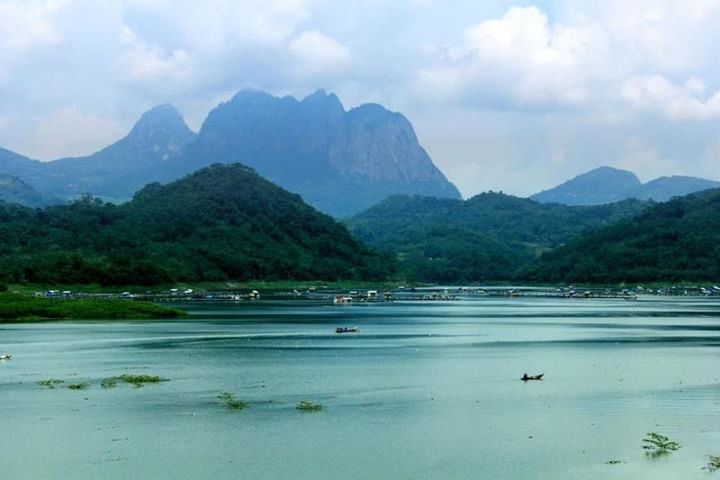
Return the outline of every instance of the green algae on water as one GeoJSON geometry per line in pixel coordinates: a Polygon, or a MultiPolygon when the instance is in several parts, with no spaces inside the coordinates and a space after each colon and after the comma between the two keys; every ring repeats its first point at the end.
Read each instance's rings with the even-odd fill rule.
{"type": "Polygon", "coordinates": [[[323,410],[323,406],[319,404],[308,401],[303,400],[296,405],[296,409],[300,411],[307,412],[315,412],[323,410]]]}
{"type": "Polygon", "coordinates": [[[221,392],[217,397],[225,406],[227,408],[233,410],[241,410],[246,408],[249,406],[248,403],[237,399],[233,393],[229,392],[221,392]]]}

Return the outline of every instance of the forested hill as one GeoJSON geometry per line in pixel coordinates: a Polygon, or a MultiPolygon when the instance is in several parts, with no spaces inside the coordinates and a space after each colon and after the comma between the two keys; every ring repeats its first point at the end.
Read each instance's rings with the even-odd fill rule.
{"type": "Polygon", "coordinates": [[[348,226],[356,237],[376,248],[396,253],[404,275],[409,279],[436,282],[461,282],[511,279],[522,268],[532,263],[540,252],[557,247],[582,234],[640,213],[649,204],[634,200],[598,206],[575,207],[556,204],[543,204],[530,200],[491,192],[478,195],[466,201],[414,196],[394,196],[347,221],[348,226]]]}
{"type": "Polygon", "coordinates": [[[527,278],[542,281],[595,282],[599,283],[625,281],[631,282],[701,280],[720,281],[720,188],[678,198],[653,206],[637,217],[600,230],[590,235],[576,239],[565,246],[545,255],[527,273],[527,278]]]}
{"type": "Polygon", "coordinates": [[[558,203],[568,205],[600,205],[615,202],[629,198],[638,198],[628,193],[636,191],[642,187],[642,183],[634,173],[629,171],[603,166],[577,176],[553,188],[535,194],[529,197],[533,200],[544,203],[558,203]]]}
{"type": "Polygon", "coordinates": [[[385,277],[392,262],[373,253],[352,238],[344,226],[304,203],[298,195],[289,193],[265,180],[249,168],[236,164],[226,166],[214,165],[165,186],[152,183],[136,194],[131,202],[118,206],[87,197],[70,205],[37,210],[8,204],[0,204],[0,283],[99,283],[109,285],[148,285],[179,281],[196,281],[266,279],[368,279],[385,277]]]}

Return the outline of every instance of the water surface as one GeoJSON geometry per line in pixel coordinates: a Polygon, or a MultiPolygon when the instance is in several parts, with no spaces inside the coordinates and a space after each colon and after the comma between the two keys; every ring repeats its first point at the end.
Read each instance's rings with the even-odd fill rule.
{"type": "Polygon", "coordinates": [[[649,297],[637,301],[580,299],[480,298],[452,302],[375,304],[337,306],[305,301],[265,301],[232,305],[194,304],[189,320],[149,322],[73,322],[0,325],[0,350],[14,354],[14,360],[0,363],[0,430],[5,441],[0,457],[3,479],[241,478],[246,479],[547,479],[708,478],[702,468],[709,454],[720,455],[720,299],[649,297]],[[645,457],[640,440],[650,430],[666,434],[682,443],[682,450],[658,460],[645,457]],[[100,380],[124,373],[163,375],[170,381],[137,389],[121,385],[114,389],[101,389],[100,380]],[[44,389],[35,383],[48,377],[91,384],[88,390],[44,389]],[[244,411],[228,411],[215,398],[226,390],[252,405],[244,411]],[[324,411],[305,414],[294,409],[301,399],[322,403],[324,411]],[[519,382],[522,372],[546,374],[543,382],[519,382]],[[360,326],[360,334],[336,335],[335,326],[360,326]],[[625,462],[607,466],[609,459],[625,462]]]}

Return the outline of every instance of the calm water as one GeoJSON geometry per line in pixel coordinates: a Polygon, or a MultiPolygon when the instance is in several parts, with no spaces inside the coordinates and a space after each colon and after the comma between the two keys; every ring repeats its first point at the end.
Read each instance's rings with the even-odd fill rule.
{"type": "Polygon", "coordinates": [[[720,299],[563,300],[487,298],[455,302],[334,306],[298,301],[270,301],[232,306],[196,305],[189,319],[175,322],[59,323],[0,325],[0,350],[16,357],[0,364],[0,430],[4,441],[0,453],[0,471],[4,480],[58,478],[87,479],[365,479],[680,479],[709,478],[701,469],[709,454],[720,455],[720,299]],[[656,461],[643,456],[640,439],[649,431],[659,431],[681,442],[682,450],[656,461]],[[102,378],[130,372],[162,375],[171,381],[138,389],[122,386],[104,391],[98,384],[102,378]],[[228,411],[214,399],[220,391],[230,391],[252,404],[244,411],[228,411]],[[88,390],[44,389],[35,383],[47,377],[92,384],[88,390]],[[293,408],[300,399],[323,403],[323,412],[303,413],[293,408]],[[547,374],[545,381],[522,383],[519,379],[523,372],[547,374]],[[360,326],[357,335],[335,335],[334,327],[360,326]],[[625,462],[616,466],[604,463],[615,459],[625,462]]]}

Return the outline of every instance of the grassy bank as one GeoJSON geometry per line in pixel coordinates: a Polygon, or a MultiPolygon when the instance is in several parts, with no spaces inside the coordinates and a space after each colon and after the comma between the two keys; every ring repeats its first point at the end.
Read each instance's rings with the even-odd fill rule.
{"type": "Polygon", "coordinates": [[[53,289],[62,291],[67,290],[75,292],[94,293],[119,293],[127,291],[135,293],[162,293],[174,288],[182,290],[190,288],[197,292],[208,291],[236,291],[240,290],[279,291],[304,291],[312,287],[319,289],[345,290],[352,289],[392,289],[401,286],[411,287],[426,285],[411,282],[391,281],[366,282],[358,281],[323,281],[279,280],[277,281],[251,281],[241,282],[231,281],[183,283],[166,284],[153,286],[136,286],[130,285],[115,287],[108,287],[97,284],[11,284],[7,286],[9,291],[29,294],[53,289]]]}
{"type": "Polygon", "coordinates": [[[87,320],[144,319],[174,318],[184,316],[185,312],[181,310],[161,306],[151,303],[117,299],[49,299],[14,293],[0,293],[0,322],[44,320],[87,320]]]}

